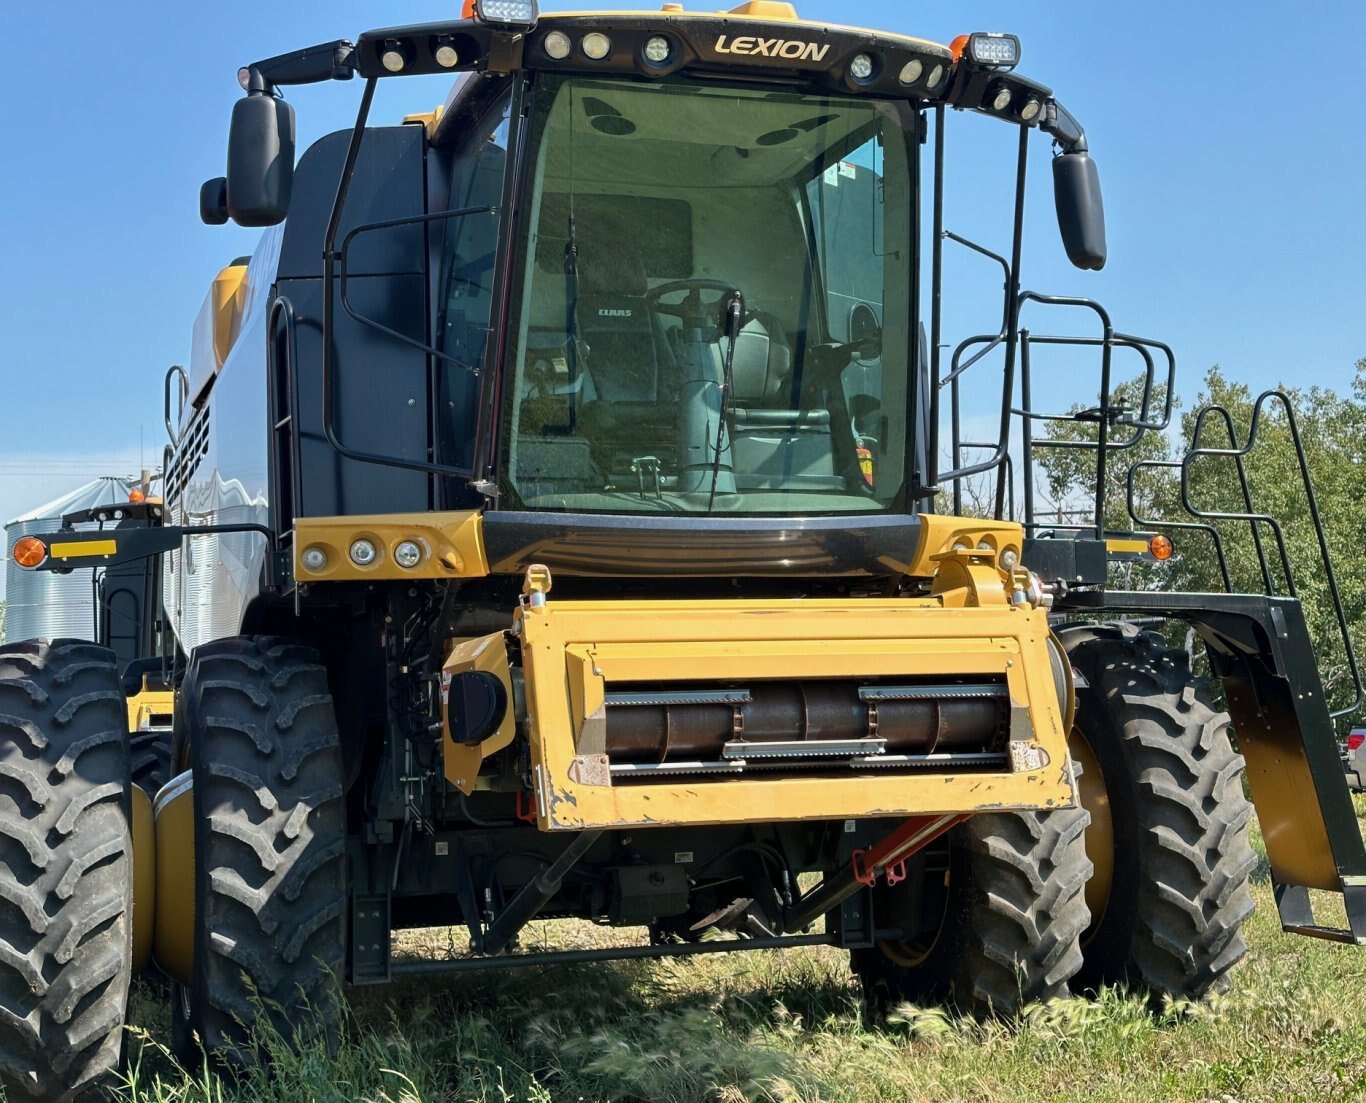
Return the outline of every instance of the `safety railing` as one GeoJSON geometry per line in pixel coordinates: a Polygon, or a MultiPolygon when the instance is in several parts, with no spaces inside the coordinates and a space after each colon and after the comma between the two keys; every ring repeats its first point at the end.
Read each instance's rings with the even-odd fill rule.
{"type": "Polygon", "coordinates": [[[1164,530],[1199,531],[1209,536],[1226,592],[1234,591],[1227,546],[1216,523],[1247,524],[1262,590],[1267,596],[1300,597],[1282,520],[1256,507],[1247,462],[1277,410],[1291,446],[1322,573],[1330,601],[1353,696],[1350,702],[1330,713],[1335,719],[1356,711],[1363,702],[1363,684],[1347,618],[1293,402],[1284,391],[1272,390],[1261,393],[1252,406],[1246,438],[1240,444],[1232,415],[1227,407],[1217,404],[1206,405],[1195,414],[1189,450],[1178,460],[1142,460],[1130,466],[1127,483],[1127,508],[1137,525],[1164,530]],[[1192,473],[1198,463],[1210,459],[1232,461],[1241,509],[1207,509],[1196,502],[1192,473]],[[1137,479],[1145,470],[1179,470],[1179,505],[1190,520],[1142,515],[1137,498],[1137,479]],[[1206,444],[1210,424],[1216,425],[1227,444],[1206,444]],[[1268,555],[1267,542],[1274,544],[1275,561],[1268,555]]]}

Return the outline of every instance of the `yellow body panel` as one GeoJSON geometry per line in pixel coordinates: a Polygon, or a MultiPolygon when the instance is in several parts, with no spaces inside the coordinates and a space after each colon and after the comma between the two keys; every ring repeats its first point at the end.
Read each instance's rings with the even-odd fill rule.
{"type": "MultiPolygon", "coordinates": [[[[474,790],[480,765],[483,759],[508,746],[514,739],[516,728],[515,708],[510,704],[498,730],[478,744],[458,744],[451,738],[446,693],[442,693],[442,707],[445,774],[449,782],[467,795],[474,790]]],[[[465,671],[480,670],[497,675],[508,688],[511,682],[506,642],[503,632],[457,642],[443,666],[443,692],[449,683],[449,676],[465,671]]]]}
{"type": "Polygon", "coordinates": [[[131,831],[133,851],[132,964],[133,973],[141,972],[151,960],[156,909],[156,843],[151,798],[136,784],[132,789],[131,831]]]}
{"type": "Polygon", "coordinates": [[[747,0],[730,10],[729,14],[751,18],[790,21],[800,21],[795,5],[781,0],[747,0]]]}
{"type": "MultiPolygon", "coordinates": [[[[981,520],[931,514],[918,514],[919,541],[906,573],[912,577],[923,578],[936,575],[945,565],[944,557],[950,555],[957,545],[969,551],[979,550],[994,557],[991,565],[1008,552],[1013,554],[1018,562],[1023,542],[1023,530],[1019,525],[1008,522],[981,520]]],[[[1002,580],[998,579],[992,588],[999,588],[1002,580]]]]}
{"type": "Polygon", "coordinates": [[[1047,613],[1027,607],[947,608],[938,600],[879,600],[551,602],[518,610],[539,827],[544,830],[899,816],[1004,808],[1043,809],[1070,805],[1074,794],[1062,713],[1049,664],[1047,613]],[[1027,738],[1011,748],[1022,769],[1001,773],[912,774],[870,771],[845,777],[771,779],[760,773],[735,779],[678,778],[646,785],[591,783],[594,773],[577,760],[576,743],[604,689],[614,683],[720,681],[748,678],[792,679],[892,677],[990,675],[1005,679],[1013,715],[1027,717],[1027,738]]]}
{"type": "Polygon", "coordinates": [[[433,137],[440,123],[444,110],[444,106],[438,106],[432,110],[427,112],[411,113],[404,116],[402,122],[406,125],[422,125],[429,140],[433,137]]]}
{"type": "Polygon", "coordinates": [[[1105,541],[1107,552],[1114,554],[1147,554],[1150,550],[1150,542],[1144,539],[1110,538],[1105,541]]]}
{"type": "Polygon", "coordinates": [[[483,543],[482,515],[475,511],[305,518],[296,519],[294,530],[294,566],[296,582],[307,583],[334,581],[366,581],[469,578],[486,576],[489,571],[483,543]],[[413,568],[403,568],[394,561],[393,548],[404,540],[415,541],[423,551],[423,559],[413,568]],[[362,538],[371,541],[379,552],[374,562],[364,566],[354,563],[348,552],[353,541],[362,538]],[[305,568],[301,556],[310,548],[321,548],[328,560],[319,571],[305,568]]]}
{"type": "Polygon", "coordinates": [[[247,265],[228,265],[220,271],[211,285],[210,296],[213,326],[213,348],[217,366],[221,368],[236,338],[245,302],[245,285],[247,265]]]}
{"type": "Polygon", "coordinates": [[[148,731],[158,728],[169,729],[172,723],[174,704],[174,691],[169,689],[149,689],[145,677],[142,690],[134,696],[127,698],[128,724],[130,732],[148,731]]]}
{"type": "Polygon", "coordinates": [[[188,984],[193,956],[195,852],[191,773],[187,770],[167,783],[158,793],[153,806],[155,821],[155,931],[152,955],[163,971],[182,984],[188,984]]]}
{"type": "Polygon", "coordinates": [[[88,558],[98,556],[107,556],[115,554],[117,550],[117,544],[114,539],[107,540],[52,543],[49,547],[49,555],[55,559],[88,558]]]}

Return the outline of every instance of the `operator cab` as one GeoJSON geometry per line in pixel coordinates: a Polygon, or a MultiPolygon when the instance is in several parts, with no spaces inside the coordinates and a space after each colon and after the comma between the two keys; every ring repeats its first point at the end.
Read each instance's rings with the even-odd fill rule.
{"type": "Polygon", "coordinates": [[[518,574],[535,561],[572,573],[897,575],[938,492],[940,233],[921,226],[921,212],[941,203],[945,111],[952,106],[995,117],[1052,136],[1059,222],[1070,257],[1083,268],[1105,262],[1098,182],[1081,129],[1044,87],[1013,72],[1020,50],[1012,36],[968,34],[949,48],[919,39],[801,23],[787,3],[747,3],[729,13],[538,14],[529,2],[516,20],[472,9],[463,20],[383,30],[248,66],[230,137],[229,178],[206,184],[205,218],[271,226],[290,213],[280,264],[280,292],[323,324],[285,326],[281,348],[295,340],[301,422],[277,443],[313,473],[297,496],[285,480],[271,490],[272,526],[287,532],[295,517],[478,510],[494,574],[518,574]],[[367,80],[355,128],[306,154],[290,197],[293,117],[278,88],[352,74],[367,80]],[[444,112],[406,129],[367,127],[377,80],[439,71],[459,75],[444,112]]]}

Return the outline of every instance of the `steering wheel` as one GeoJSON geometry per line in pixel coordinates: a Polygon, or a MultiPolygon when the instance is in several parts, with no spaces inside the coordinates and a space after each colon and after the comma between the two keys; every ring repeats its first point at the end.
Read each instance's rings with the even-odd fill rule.
{"type": "Polygon", "coordinates": [[[650,289],[646,294],[646,301],[652,311],[680,319],[689,328],[703,328],[722,325],[722,305],[732,296],[740,296],[743,302],[743,295],[734,285],[722,280],[697,278],[673,281],[650,289]],[[685,298],[676,303],[664,303],[665,297],[684,294],[685,298]],[[704,292],[715,292],[715,296],[704,296],[704,292]]]}

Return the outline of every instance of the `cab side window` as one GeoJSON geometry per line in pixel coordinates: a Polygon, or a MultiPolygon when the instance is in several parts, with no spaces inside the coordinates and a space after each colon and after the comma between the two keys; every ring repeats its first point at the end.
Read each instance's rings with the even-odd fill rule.
{"type": "Polygon", "coordinates": [[[473,461],[478,395],[478,373],[482,369],[489,338],[494,295],[495,265],[502,221],[501,208],[505,174],[508,162],[511,98],[504,95],[463,138],[453,153],[448,211],[488,207],[499,213],[476,212],[448,219],[442,260],[438,348],[455,362],[443,362],[439,369],[443,411],[442,462],[468,467],[473,461]]]}

